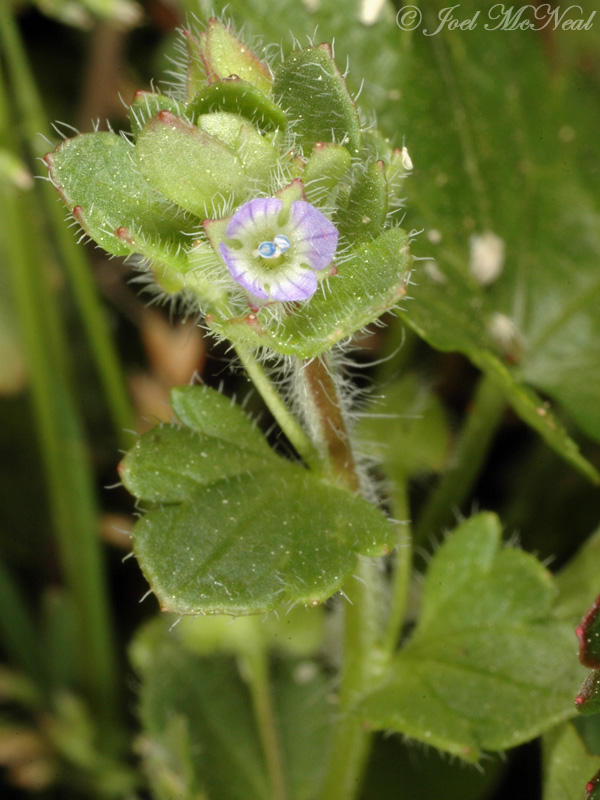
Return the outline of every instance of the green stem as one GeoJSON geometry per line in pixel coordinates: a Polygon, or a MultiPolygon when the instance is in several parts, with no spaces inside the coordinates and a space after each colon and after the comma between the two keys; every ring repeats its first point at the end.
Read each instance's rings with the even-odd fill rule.
{"type": "MultiPolygon", "coordinates": [[[[343,585],[344,609],[343,665],[341,671],[339,693],[339,718],[334,729],[320,796],[321,800],[352,800],[359,792],[370,749],[371,735],[349,710],[357,694],[367,687],[373,674],[373,656],[377,648],[381,602],[381,587],[377,564],[371,559],[360,557],[355,573],[343,585]]],[[[299,363],[298,383],[301,390],[301,401],[315,441],[327,470],[330,480],[355,493],[360,493],[360,483],[342,405],[333,371],[334,366],[323,357],[299,363]]]]}
{"type": "Polygon", "coordinates": [[[378,565],[371,559],[361,558],[356,573],[344,584],[343,592],[347,599],[344,608],[343,662],[339,692],[339,716],[333,732],[324,779],[319,796],[319,800],[353,800],[360,791],[371,745],[372,734],[349,710],[356,696],[369,686],[373,673],[373,656],[376,650],[379,618],[379,584],[378,565]]]}
{"type": "Polygon", "coordinates": [[[244,673],[247,677],[253,705],[255,717],[266,762],[271,788],[271,797],[275,800],[287,800],[288,796],[283,762],[269,682],[267,653],[264,648],[259,648],[250,653],[245,654],[243,661],[244,673]]]}
{"type": "Polygon", "coordinates": [[[269,410],[288,439],[301,457],[309,467],[318,468],[320,461],[318,452],[313,444],[303,429],[288,408],[270,379],[253,355],[251,350],[243,345],[237,343],[235,347],[238,357],[269,410]]]}
{"type": "MultiPolygon", "coordinates": [[[[48,184],[42,187],[42,196],[45,207],[46,217],[50,223],[60,256],[68,274],[81,318],[112,415],[115,428],[123,446],[128,447],[131,443],[127,430],[133,427],[133,414],[117,354],[112,341],[105,315],[92,278],[87,260],[64,221],[64,209],[57,201],[56,191],[48,184]]],[[[9,67],[15,95],[23,120],[23,127],[31,156],[35,158],[41,155],[40,146],[43,142],[39,133],[47,129],[47,120],[13,15],[8,5],[0,2],[0,37],[9,67]]]]}
{"type": "Polygon", "coordinates": [[[393,654],[399,638],[406,614],[412,562],[412,550],[410,522],[410,512],[406,481],[400,482],[396,481],[391,499],[393,514],[398,521],[398,539],[396,548],[390,605],[386,627],[382,642],[382,649],[389,657],[393,654]]]}
{"type": "Polygon", "coordinates": [[[496,432],[501,422],[505,404],[504,396],[494,379],[484,374],[479,380],[467,419],[457,439],[454,455],[450,464],[436,488],[431,494],[419,518],[415,533],[415,542],[421,542],[429,536],[438,534],[443,527],[452,521],[454,513],[458,511],[469,494],[485,460],[496,432]]]}

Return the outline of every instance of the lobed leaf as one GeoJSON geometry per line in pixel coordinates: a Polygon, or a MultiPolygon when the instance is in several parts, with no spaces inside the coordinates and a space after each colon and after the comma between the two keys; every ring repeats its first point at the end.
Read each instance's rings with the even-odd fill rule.
{"type": "Polygon", "coordinates": [[[393,528],[377,509],[356,496],[325,483],[301,467],[274,454],[241,411],[208,388],[190,387],[174,392],[174,406],[181,415],[183,426],[161,426],[143,435],[122,462],[120,472],[124,485],[139,499],[153,504],[134,528],[134,552],[163,609],[181,614],[215,613],[248,614],[297,603],[318,604],[336,592],[355,568],[359,554],[381,554],[393,543],[393,528]]]}
{"type": "Polygon", "coordinates": [[[422,613],[414,633],[405,648],[399,652],[382,683],[358,702],[356,711],[374,727],[393,730],[474,762],[483,750],[501,750],[526,741],[573,714],[573,699],[582,670],[573,657],[573,634],[569,625],[553,620],[550,609],[556,592],[550,574],[531,556],[519,550],[500,547],[500,525],[493,514],[480,514],[463,523],[451,534],[433,557],[425,580],[422,613]]]}

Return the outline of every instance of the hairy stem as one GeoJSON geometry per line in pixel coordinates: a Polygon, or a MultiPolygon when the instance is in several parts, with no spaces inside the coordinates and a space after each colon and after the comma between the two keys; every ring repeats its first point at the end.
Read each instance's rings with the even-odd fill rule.
{"type": "Polygon", "coordinates": [[[248,375],[271,413],[290,442],[304,461],[309,467],[318,468],[320,459],[317,450],[301,426],[286,405],[270,379],[253,355],[251,350],[238,343],[235,347],[238,356],[248,375]]]}
{"type": "MultiPolygon", "coordinates": [[[[380,578],[377,564],[371,559],[361,557],[354,575],[344,584],[343,593],[346,599],[344,606],[343,664],[341,672],[339,691],[339,718],[334,730],[320,796],[321,800],[352,800],[359,791],[370,748],[371,735],[358,720],[349,713],[350,706],[357,693],[367,686],[372,672],[373,656],[377,643],[380,602],[380,578]]],[[[298,384],[305,417],[310,425],[314,441],[331,481],[355,493],[360,492],[360,482],[332,364],[323,357],[299,364],[298,384]]]]}
{"type": "Polygon", "coordinates": [[[444,526],[452,521],[453,513],[458,511],[471,490],[488,453],[495,434],[501,421],[505,405],[505,397],[492,377],[484,375],[479,380],[467,419],[458,437],[452,461],[436,488],[431,494],[418,520],[415,532],[415,542],[421,542],[428,536],[437,534],[444,526]]]}
{"type": "Polygon", "coordinates": [[[243,670],[246,676],[251,694],[255,717],[264,754],[271,787],[271,797],[275,800],[287,800],[288,796],[285,777],[283,761],[272,700],[269,682],[267,653],[263,647],[245,655],[243,661],[243,670]]]}
{"type": "Polygon", "coordinates": [[[337,388],[329,364],[320,357],[303,363],[302,367],[305,403],[306,407],[305,414],[309,417],[315,428],[316,445],[321,451],[321,457],[327,463],[329,475],[336,481],[342,483],[349,491],[360,492],[360,484],[356,471],[350,439],[345,422],[337,388]]]}

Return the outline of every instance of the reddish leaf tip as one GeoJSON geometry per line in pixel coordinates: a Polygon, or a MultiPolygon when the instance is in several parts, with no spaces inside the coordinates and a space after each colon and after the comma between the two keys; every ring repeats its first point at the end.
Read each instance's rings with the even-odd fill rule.
{"type": "Polygon", "coordinates": [[[115,231],[115,235],[120,239],[127,242],[132,244],[133,240],[130,232],[128,228],[124,226],[119,226],[115,231]]]}
{"type": "Polygon", "coordinates": [[[49,152],[43,156],[43,160],[49,168],[53,163],[53,154],[49,152]]]}
{"type": "Polygon", "coordinates": [[[75,205],[72,211],[73,218],[74,217],[77,221],[81,222],[83,215],[83,210],[81,206],[79,205],[75,205]]]}
{"type": "Polygon", "coordinates": [[[178,117],[171,112],[166,110],[161,110],[157,115],[157,119],[162,122],[171,126],[177,125],[179,121],[178,117]]]}

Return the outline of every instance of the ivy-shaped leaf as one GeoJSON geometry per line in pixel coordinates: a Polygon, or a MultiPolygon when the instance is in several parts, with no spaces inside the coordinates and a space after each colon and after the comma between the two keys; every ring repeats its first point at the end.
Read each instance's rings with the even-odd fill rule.
{"type": "Polygon", "coordinates": [[[479,514],[459,526],[437,551],[426,574],[421,618],[408,644],[397,654],[383,682],[359,702],[355,711],[376,728],[394,730],[470,761],[476,761],[483,750],[502,750],[524,742],[573,714],[573,700],[583,673],[573,654],[574,635],[570,625],[553,620],[550,610],[556,593],[550,573],[533,557],[518,549],[500,546],[500,525],[494,514],[479,514]]]}
{"type": "Polygon", "coordinates": [[[184,614],[205,613],[249,614],[296,603],[319,604],[336,592],[355,568],[359,554],[374,555],[384,553],[393,541],[393,529],[379,510],[356,496],[325,483],[302,467],[275,455],[241,409],[207,387],[184,387],[173,391],[173,405],[182,425],[162,425],[143,435],[121,463],[121,474],[124,484],[140,501],[151,504],[134,530],[134,552],[163,610],[184,614]]]}

